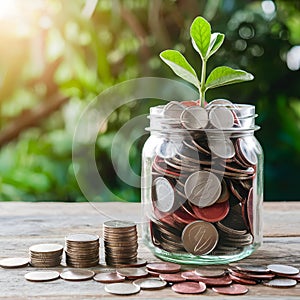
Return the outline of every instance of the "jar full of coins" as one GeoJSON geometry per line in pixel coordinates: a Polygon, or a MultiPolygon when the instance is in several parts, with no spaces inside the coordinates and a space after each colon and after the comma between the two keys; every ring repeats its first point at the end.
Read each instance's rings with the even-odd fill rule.
{"type": "Polygon", "coordinates": [[[172,101],[165,105],[150,108],[150,136],[144,145],[142,157],[142,200],[144,216],[143,229],[143,240],[156,256],[164,260],[178,263],[203,265],[228,263],[248,256],[262,244],[263,163],[263,151],[253,133],[260,128],[255,125],[256,114],[254,105],[234,104],[224,99],[217,99],[202,107],[195,101],[186,101],[182,102],[172,101]]]}

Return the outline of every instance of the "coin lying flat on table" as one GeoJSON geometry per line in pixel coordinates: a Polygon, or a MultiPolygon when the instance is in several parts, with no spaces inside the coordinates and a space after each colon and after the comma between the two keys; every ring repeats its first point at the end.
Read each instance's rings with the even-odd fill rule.
{"type": "Polygon", "coordinates": [[[255,265],[239,264],[232,264],[234,267],[241,271],[247,272],[260,273],[269,273],[269,271],[267,267],[259,265],[255,265]]]}
{"type": "Polygon", "coordinates": [[[177,283],[172,286],[172,290],[178,293],[185,294],[198,294],[203,293],[206,289],[206,285],[202,282],[183,282],[181,283],[177,283]]]}
{"type": "Polygon", "coordinates": [[[136,279],[133,283],[133,284],[138,286],[142,289],[146,289],[151,290],[156,289],[160,289],[164,288],[167,284],[167,282],[157,278],[143,278],[139,279],[136,279]]]}
{"type": "Polygon", "coordinates": [[[282,288],[286,288],[293,287],[297,285],[297,280],[284,278],[280,278],[276,279],[273,279],[269,281],[263,281],[263,284],[270,287],[282,288]]]}
{"type": "Polygon", "coordinates": [[[121,268],[116,271],[120,276],[123,276],[129,279],[136,279],[140,278],[145,277],[148,275],[148,272],[144,269],[132,267],[128,267],[130,268],[121,268]]]}
{"type": "Polygon", "coordinates": [[[205,277],[220,277],[224,275],[225,274],[225,270],[223,269],[205,268],[199,268],[195,270],[195,273],[200,276],[205,277]]]}
{"type": "Polygon", "coordinates": [[[160,273],[176,273],[180,271],[181,270],[181,266],[177,264],[173,263],[165,262],[161,262],[159,263],[148,263],[147,265],[147,269],[150,269],[148,270],[160,273]]]}
{"type": "Polygon", "coordinates": [[[94,276],[93,279],[98,282],[105,283],[117,283],[125,281],[125,277],[120,275],[115,272],[106,272],[104,273],[99,273],[94,276]]]}
{"type": "Polygon", "coordinates": [[[212,290],[220,294],[231,295],[240,295],[245,294],[248,292],[248,288],[242,285],[238,284],[232,284],[232,285],[225,287],[213,287],[212,290]]]}
{"type": "Polygon", "coordinates": [[[299,269],[296,268],[292,266],[279,264],[271,264],[267,266],[268,270],[269,270],[274,273],[277,274],[291,275],[295,275],[299,273],[299,269]]]}
{"type": "Polygon", "coordinates": [[[88,280],[94,277],[95,273],[94,272],[90,270],[78,269],[72,269],[74,270],[69,270],[63,271],[60,275],[61,278],[68,281],[79,281],[88,280]]]}
{"type": "Polygon", "coordinates": [[[24,276],[26,280],[30,281],[39,282],[49,281],[53,280],[58,279],[60,275],[59,272],[55,271],[35,271],[27,273],[24,276]]]}
{"type": "Polygon", "coordinates": [[[109,284],[105,285],[105,291],[112,294],[121,295],[129,295],[138,293],[140,291],[140,287],[131,283],[111,283],[113,284],[109,284]]]}
{"type": "Polygon", "coordinates": [[[29,262],[29,260],[28,258],[14,257],[13,258],[9,258],[1,259],[0,262],[0,267],[5,268],[17,268],[24,267],[28,266],[29,262]]]}
{"type": "Polygon", "coordinates": [[[181,276],[181,273],[167,273],[163,274],[160,274],[159,277],[160,279],[170,283],[177,283],[186,281],[186,279],[181,276]]]}

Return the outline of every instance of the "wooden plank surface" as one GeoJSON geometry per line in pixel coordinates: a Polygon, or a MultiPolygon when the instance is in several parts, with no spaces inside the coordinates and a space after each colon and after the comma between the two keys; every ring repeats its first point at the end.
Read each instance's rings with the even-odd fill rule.
{"type": "MultiPolygon", "coordinates": [[[[94,233],[102,235],[102,223],[109,219],[126,219],[141,222],[141,206],[136,203],[48,203],[0,202],[0,239],[1,247],[0,258],[19,256],[27,256],[28,248],[35,243],[53,242],[64,243],[64,236],[70,233],[79,232],[94,233]]],[[[242,261],[253,264],[284,263],[300,267],[300,203],[294,202],[275,202],[273,203],[264,203],[264,245],[250,257],[242,261]]],[[[68,282],[61,280],[44,283],[32,283],[25,280],[23,276],[26,272],[34,270],[34,268],[29,267],[20,269],[9,270],[0,268],[0,299],[100,299],[124,299],[124,297],[116,297],[105,292],[103,284],[92,281],[80,282],[68,282]]],[[[294,288],[284,289],[269,288],[262,285],[250,286],[250,291],[242,298],[247,299],[284,299],[300,299],[300,285],[294,288]]],[[[204,295],[190,296],[176,294],[169,288],[158,291],[142,291],[138,294],[129,297],[138,299],[161,298],[161,299],[194,298],[203,297],[207,299],[213,298],[226,299],[233,298],[218,295],[210,290],[206,291],[204,295]]],[[[151,261],[159,260],[153,256],[146,247],[140,244],[139,251],[139,256],[151,261]]],[[[98,272],[105,267],[93,268],[98,272]]],[[[63,267],[55,269],[62,271],[63,267]]]]}

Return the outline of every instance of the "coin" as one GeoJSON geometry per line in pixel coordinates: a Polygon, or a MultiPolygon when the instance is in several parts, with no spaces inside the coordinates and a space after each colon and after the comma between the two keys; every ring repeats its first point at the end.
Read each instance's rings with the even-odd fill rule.
{"type": "Polygon", "coordinates": [[[163,212],[167,212],[171,211],[174,205],[174,199],[175,201],[174,193],[174,189],[173,187],[167,179],[163,177],[159,177],[154,180],[153,184],[152,193],[155,205],[159,211],[163,212]]]}
{"type": "Polygon", "coordinates": [[[112,294],[121,295],[129,295],[138,293],[140,291],[140,287],[131,283],[111,283],[113,284],[109,284],[105,285],[105,291],[112,294]]]}
{"type": "Polygon", "coordinates": [[[116,283],[125,281],[125,277],[120,275],[115,272],[106,272],[104,273],[99,273],[94,276],[93,279],[98,282],[105,283],[116,283]]]}
{"type": "Polygon", "coordinates": [[[121,276],[123,276],[129,279],[136,279],[145,277],[149,274],[148,273],[145,269],[132,267],[128,267],[130,268],[120,268],[116,270],[117,274],[118,274],[121,276]]]}
{"type": "Polygon", "coordinates": [[[201,278],[201,276],[199,276],[199,275],[194,272],[196,271],[185,271],[181,273],[182,278],[187,279],[185,280],[195,281],[199,282],[201,278]]]}
{"type": "Polygon", "coordinates": [[[257,155],[254,148],[250,148],[249,145],[250,144],[251,146],[252,142],[252,141],[248,139],[251,139],[251,137],[243,137],[238,139],[236,144],[237,146],[237,152],[239,157],[243,163],[250,166],[258,164],[257,163],[257,155]]]}
{"type": "MultiPolygon", "coordinates": [[[[145,259],[137,258],[135,261],[131,262],[126,262],[123,266],[124,267],[141,267],[146,266],[147,262],[145,259]]],[[[123,267],[121,266],[123,265],[119,265],[119,267],[123,267]]]]}
{"type": "Polygon", "coordinates": [[[283,278],[276,278],[278,279],[273,279],[269,281],[263,281],[263,284],[270,287],[282,288],[286,288],[293,287],[297,285],[297,280],[293,279],[283,278]]]}
{"type": "Polygon", "coordinates": [[[195,273],[200,276],[205,277],[220,277],[224,275],[225,274],[225,270],[223,269],[205,268],[203,267],[195,270],[195,273]]]}
{"type": "Polygon", "coordinates": [[[211,125],[218,129],[228,129],[233,127],[234,121],[234,117],[231,111],[231,110],[224,106],[214,106],[209,112],[209,120],[211,125]]]}
{"type": "Polygon", "coordinates": [[[71,234],[67,236],[65,238],[67,242],[75,242],[79,243],[90,242],[97,242],[99,240],[99,236],[98,235],[94,235],[88,234],[79,233],[77,234],[71,234]]]}
{"type": "Polygon", "coordinates": [[[29,248],[29,251],[35,253],[50,253],[61,252],[61,254],[63,250],[63,246],[58,244],[36,244],[38,245],[34,245],[29,248]]]}
{"type": "Polygon", "coordinates": [[[28,258],[14,257],[12,258],[5,258],[0,260],[0,267],[5,268],[17,268],[24,267],[28,266],[29,262],[29,260],[28,258]]]}
{"type": "Polygon", "coordinates": [[[232,274],[229,274],[229,276],[232,280],[234,282],[243,284],[248,285],[255,285],[258,283],[254,280],[249,279],[236,276],[232,274]]]}
{"type": "Polygon", "coordinates": [[[206,286],[204,283],[200,282],[184,282],[180,283],[177,283],[173,285],[172,286],[172,290],[176,292],[176,293],[187,294],[199,294],[205,292],[206,288],[206,286]]]}
{"type": "Polygon", "coordinates": [[[239,264],[233,264],[233,266],[239,270],[246,272],[261,273],[269,273],[269,269],[266,267],[261,265],[257,265],[239,264]]]}
{"type": "Polygon", "coordinates": [[[226,106],[232,108],[230,107],[235,107],[235,105],[230,101],[226,99],[215,99],[211,101],[204,107],[208,110],[213,107],[216,106],[226,106]]]}
{"type": "Polygon", "coordinates": [[[210,138],[210,135],[208,135],[209,139],[209,147],[212,152],[212,153],[221,158],[226,159],[231,158],[235,156],[235,149],[233,144],[231,140],[227,138],[221,137],[223,136],[218,137],[210,138]]]}
{"type": "Polygon", "coordinates": [[[229,204],[229,200],[225,202],[219,203],[215,203],[212,205],[207,207],[201,208],[194,206],[192,207],[195,215],[200,219],[204,221],[211,222],[215,222],[220,221],[224,219],[228,213],[230,208],[229,204]]]}
{"type": "Polygon", "coordinates": [[[215,278],[211,277],[203,277],[198,275],[198,280],[196,281],[200,281],[204,283],[208,286],[226,286],[231,284],[232,283],[232,279],[228,276],[216,277],[215,278]]]}
{"type": "Polygon", "coordinates": [[[164,287],[167,285],[167,282],[157,278],[142,278],[140,279],[135,279],[137,280],[133,281],[133,284],[138,286],[142,289],[152,290],[165,288],[164,287]]]}
{"type": "Polygon", "coordinates": [[[180,116],[180,119],[183,126],[188,129],[196,129],[205,128],[208,122],[208,118],[207,111],[203,108],[200,106],[189,106],[184,109],[180,116]]]}
{"type": "Polygon", "coordinates": [[[49,281],[53,280],[58,279],[60,275],[59,272],[55,271],[35,271],[27,273],[24,276],[26,280],[30,281],[39,282],[49,281]]]}
{"type": "Polygon", "coordinates": [[[63,271],[60,275],[61,278],[68,281],[79,281],[88,280],[94,277],[95,273],[94,272],[90,270],[78,269],[74,269],[72,270],[67,270],[63,271]]]}
{"type": "Polygon", "coordinates": [[[181,273],[166,273],[164,274],[160,274],[159,277],[160,279],[165,281],[168,282],[173,283],[184,282],[186,279],[181,276],[181,273]]]}
{"type": "Polygon", "coordinates": [[[210,223],[203,221],[196,221],[191,223],[185,227],[182,233],[182,237],[183,245],[187,252],[191,253],[195,255],[204,255],[209,253],[216,247],[218,240],[219,236],[217,231],[215,227],[210,223]]]}
{"type": "Polygon", "coordinates": [[[181,113],[184,111],[185,107],[180,103],[176,101],[172,101],[165,105],[164,108],[163,113],[164,117],[174,119],[179,121],[181,113]]]}
{"type": "Polygon", "coordinates": [[[213,287],[212,290],[220,294],[231,295],[240,295],[245,294],[249,291],[248,288],[242,285],[238,284],[232,284],[232,285],[225,287],[213,287]]]}
{"type": "Polygon", "coordinates": [[[299,269],[296,268],[292,266],[279,264],[271,264],[267,266],[268,270],[269,270],[274,273],[277,274],[291,275],[295,275],[299,273],[299,269]]]}
{"type": "Polygon", "coordinates": [[[193,204],[200,207],[204,207],[209,206],[216,202],[221,194],[221,183],[217,176],[209,172],[205,171],[199,171],[191,174],[188,178],[185,183],[184,191],[186,196],[189,200],[193,204]]]}
{"type": "Polygon", "coordinates": [[[160,273],[176,273],[180,271],[181,270],[181,266],[177,264],[173,263],[165,262],[160,262],[158,263],[148,263],[147,265],[147,269],[150,269],[148,270],[160,273]]]}

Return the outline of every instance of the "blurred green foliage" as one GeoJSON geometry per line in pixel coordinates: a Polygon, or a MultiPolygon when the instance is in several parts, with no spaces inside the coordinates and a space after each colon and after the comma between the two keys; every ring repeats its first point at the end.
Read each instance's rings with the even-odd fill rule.
{"type": "MultiPolygon", "coordinates": [[[[247,70],[256,76],[253,82],[215,90],[208,93],[207,99],[226,98],[239,103],[252,103],[256,105],[259,116],[257,122],[262,128],[257,134],[265,152],[265,200],[298,200],[300,196],[298,185],[300,165],[300,92],[299,78],[300,56],[297,46],[300,42],[300,5],[298,1],[279,0],[275,1],[201,0],[99,0],[94,12],[92,7],[95,1],[75,0],[71,1],[55,0],[16,1],[16,7],[10,7],[12,15],[5,16],[3,6],[0,15],[0,182],[0,200],[41,201],[85,201],[75,179],[72,161],[72,139],[77,120],[86,105],[103,90],[121,81],[144,76],[159,76],[171,78],[176,77],[160,60],[158,54],[164,49],[173,48],[183,52],[192,64],[196,65],[198,58],[191,45],[188,32],[191,23],[195,16],[202,15],[211,22],[213,30],[225,33],[227,37],[222,48],[215,56],[214,62],[209,62],[209,68],[222,64],[247,70]],[[93,12],[91,16],[86,13],[90,8],[93,12]]],[[[156,100],[149,100],[122,107],[112,114],[106,125],[101,131],[96,146],[96,158],[101,175],[114,193],[129,201],[139,201],[140,195],[139,190],[131,187],[116,177],[110,159],[110,146],[115,134],[121,126],[133,116],[148,112],[150,106],[157,104],[156,100]]],[[[134,171],[139,174],[141,149],[145,138],[141,138],[132,147],[129,160],[134,171]]],[[[101,195],[100,200],[109,201],[108,197],[101,195]]]]}

